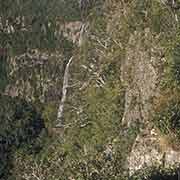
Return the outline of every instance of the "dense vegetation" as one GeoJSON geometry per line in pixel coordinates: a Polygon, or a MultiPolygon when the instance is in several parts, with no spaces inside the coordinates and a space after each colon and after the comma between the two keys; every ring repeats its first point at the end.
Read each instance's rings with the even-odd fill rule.
{"type": "MultiPolygon", "coordinates": [[[[31,0],[26,2],[22,0],[7,1],[0,0],[0,54],[1,58],[0,73],[0,179],[5,180],[39,180],[122,180],[128,179],[128,173],[126,163],[126,159],[142,124],[135,123],[129,129],[120,124],[124,113],[125,89],[121,77],[121,63],[125,58],[127,45],[131,34],[135,32],[144,32],[148,29],[156,41],[152,43],[144,39],[145,35],[141,36],[145,48],[151,48],[157,41],[162,47],[162,57],[168,60],[159,66],[163,69],[161,85],[161,97],[157,102],[153,100],[155,110],[152,122],[162,133],[176,139],[175,144],[179,145],[180,129],[180,97],[179,92],[180,72],[179,23],[174,19],[175,12],[179,19],[179,12],[173,11],[169,7],[155,0],[133,1],[93,1],[84,15],[78,10],[79,6],[77,0],[50,0],[31,0]],[[56,128],[56,122],[58,106],[62,95],[63,77],[66,65],[71,56],[75,57],[70,67],[70,75],[68,91],[63,113],[63,124],[62,128],[56,128]],[[81,21],[86,24],[86,34],[79,34],[83,41],[80,46],[66,35],[65,26],[69,23],[81,21]],[[9,93],[8,89],[13,89],[13,93],[9,93]],[[15,94],[19,97],[9,97],[14,95],[15,94]]],[[[163,177],[164,172],[159,174],[153,170],[144,173],[140,172],[135,179],[142,179],[146,176],[150,179],[163,177]]]]}
{"type": "Polygon", "coordinates": [[[35,139],[40,138],[41,131],[45,128],[43,120],[41,116],[31,104],[26,102],[27,101],[16,98],[12,98],[5,96],[0,95],[0,100],[0,122],[1,126],[0,139],[0,178],[2,179],[7,178],[10,174],[10,169],[12,165],[13,155],[16,150],[21,148],[25,150],[24,153],[30,154],[38,152],[42,148],[39,140],[39,143],[36,143],[35,139]]]}

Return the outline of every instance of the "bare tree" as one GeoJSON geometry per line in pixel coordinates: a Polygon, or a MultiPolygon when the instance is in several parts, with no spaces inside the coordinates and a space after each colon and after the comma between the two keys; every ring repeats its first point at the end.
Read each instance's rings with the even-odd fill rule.
{"type": "Polygon", "coordinates": [[[69,68],[71,63],[73,59],[73,57],[71,57],[66,65],[65,71],[64,74],[63,86],[62,91],[62,95],[58,110],[57,117],[57,123],[56,127],[61,127],[63,126],[62,119],[63,115],[64,105],[66,99],[67,93],[68,84],[69,76],[69,68]]]}

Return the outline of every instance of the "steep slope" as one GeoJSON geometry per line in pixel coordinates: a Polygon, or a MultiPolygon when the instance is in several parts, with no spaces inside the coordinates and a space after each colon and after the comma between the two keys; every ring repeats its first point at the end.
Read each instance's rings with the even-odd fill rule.
{"type": "MultiPolygon", "coordinates": [[[[56,22],[58,25],[55,34],[60,33],[59,44],[50,50],[31,48],[20,54],[11,56],[8,60],[9,70],[9,79],[4,94],[12,97],[17,96],[33,103],[41,113],[49,136],[42,137],[43,149],[37,154],[29,154],[19,149],[14,152],[15,156],[13,160],[12,177],[20,180],[25,178],[34,180],[38,179],[49,180],[71,180],[76,179],[81,180],[121,180],[137,178],[142,179],[146,177],[150,179],[153,172],[166,172],[179,166],[180,160],[179,140],[180,134],[180,123],[179,65],[180,54],[179,41],[179,13],[174,6],[163,1],[149,0],[141,1],[137,0],[129,1],[108,0],[104,1],[98,1],[88,9],[83,17],[79,18],[79,13],[72,11],[72,15],[64,9],[62,19],[56,22]],[[57,110],[62,97],[63,78],[67,63],[70,57],[74,57],[69,67],[68,86],[62,116],[62,123],[60,128],[56,128],[57,110]]],[[[66,4],[72,10],[72,6],[77,7],[77,1],[72,1],[76,4],[66,4]]],[[[178,6],[178,0],[175,5],[178,6]]]]}

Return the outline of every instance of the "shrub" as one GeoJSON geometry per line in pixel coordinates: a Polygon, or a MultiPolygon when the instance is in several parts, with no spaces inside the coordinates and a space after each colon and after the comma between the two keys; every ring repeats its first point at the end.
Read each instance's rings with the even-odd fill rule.
{"type": "Polygon", "coordinates": [[[40,147],[38,143],[37,145],[35,139],[37,139],[44,128],[45,128],[44,123],[41,117],[40,113],[37,112],[33,105],[30,104],[23,100],[16,98],[12,98],[5,96],[0,95],[0,125],[1,123],[0,132],[0,179],[9,175],[9,168],[11,168],[12,153],[13,153],[15,149],[19,148],[23,148],[28,153],[32,153],[33,151],[32,147],[34,148],[34,152],[38,152],[40,147]]]}

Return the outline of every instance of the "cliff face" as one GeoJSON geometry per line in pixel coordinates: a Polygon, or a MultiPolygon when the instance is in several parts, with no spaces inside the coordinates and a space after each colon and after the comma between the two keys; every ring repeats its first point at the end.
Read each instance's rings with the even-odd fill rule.
{"type": "Polygon", "coordinates": [[[157,157],[156,149],[154,153],[153,146],[157,147],[156,146],[150,137],[151,133],[153,127],[151,122],[153,117],[153,98],[157,97],[158,93],[159,87],[158,87],[161,75],[159,69],[162,63],[161,54],[162,49],[155,43],[155,39],[152,35],[149,28],[147,28],[143,31],[139,32],[135,31],[131,36],[128,43],[126,50],[126,57],[123,62],[121,68],[121,72],[122,81],[125,85],[125,107],[122,122],[124,124],[130,128],[134,125],[136,126],[140,125],[140,132],[137,136],[131,150],[130,154],[128,158],[130,172],[131,174],[147,165],[151,167],[153,159],[157,157]]]}
{"type": "Polygon", "coordinates": [[[87,180],[98,179],[126,179],[147,169],[160,168],[166,169],[176,168],[180,162],[179,138],[180,119],[179,68],[180,51],[179,46],[179,14],[164,2],[152,0],[138,1],[126,1],[109,0],[98,4],[88,11],[88,15],[83,22],[77,19],[62,23],[55,32],[62,36],[58,47],[55,51],[49,52],[44,50],[32,49],[21,55],[13,56],[8,59],[8,66],[9,80],[4,94],[13,97],[20,97],[35,104],[44,119],[48,136],[41,142],[43,147],[38,157],[24,153],[19,150],[15,153],[13,172],[17,179],[22,179],[26,177],[33,180],[40,178],[53,180],[62,177],[62,179],[83,179],[87,180]],[[56,128],[57,111],[62,97],[64,73],[68,60],[73,58],[68,70],[68,83],[62,114],[62,128],[56,128]]]}
{"type": "Polygon", "coordinates": [[[160,84],[163,78],[164,64],[166,58],[162,56],[164,53],[164,49],[158,42],[158,37],[152,35],[149,28],[148,28],[141,32],[135,32],[131,36],[128,43],[126,51],[126,57],[121,67],[121,73],[122,80],[125,85],[125,104],[124,115],[122,121],[123,125],[125,123],[130,129],[133,124],[140,124],[140,131],[135,140],[128,158],[128,167],[131,175],[144,168],[156,166],[162,166],[165,168],[171,168],[176,165],[177,167],[180,160],[180,151],[173,149],[170,144],[166,143],[164,137],[164,145],[162,142],[163,136],[155,126],[153,123],[154,114],[157,113],[153,106],[155,106],[154,101],[160,101],[160,84]]]}
{"type": "Polygon", "coordinates": [[[19,96],[24,98],[29,101],[39,101],[42,103],[49,101],[54,101],[61,96],[62,83],[64,70],[66,63],[67,59],[70,55],[73,50],[73,46],[77,46],[82,22],[78,21],[74,21],[70,22],[63,23],[59,22],[61,24],[57,30],[57,33],[62,34],[64,38],[60,44],[62,50],[51,53],[44,51],[43,52],[36,49],[30,49],[26,53],[8,58],[8,73],[10,81],[6,88],[5,93],[13,97],[19,96]]]}
{"type": "MultiPolygon", "coordinates": [[[[122,29],[126,27],[123,23],[124,18],[126,19],[126,23],[130,20],[126,31],[130,30],[126,43],[124,46],[125,56],[121,60],[121,81],[125,90],[125,102],[122,123],[127,129],[131,129],[135,127],[139,128],[139,132],[136,137],[132,146],[129,154],[127,157],[128,167],[130,176],[146,169],[150,169],[155,167],[172,168],[178,167],[180,162],[180,153],[179,148],[175,148],[170,141],[176,141],[174,127],[178,126],[177,122],[171,128],[166,124],[169,117],[168,123],[171,124],[173,120],[169,116],[165,118],[161,115],[161,110],[164,108],[168,109],[174,98],[178,100],[178,95],[173,94],[178,85],[169,81],[176,81],[172,73],[173,71],[178,72],[177,66],[174,64],[172,55],[174,43],[179,44],[176,40],[176,32],[178,32],[178,24],[176,12],[171,9],[172,15],[166,13],[167,8],[162,10],[164,3],[160,2],[154,6],[155,2],[148,3],[148,2],[141,3],[135,2],[135,4],[124,6],[121,3],[117,9],[121,9],[122,13],[115,11],[114,20],[114,24],[119,20],[118,30],[113,29],[116,33],[119,29],[120,38],[122,43],[122,29]],[[142,8],[142,12],[145,16],[137,16],[137,9],[133,9],[136,8],[142,8]],[[159,13],[162,9],[161,15],[153,14],[159,7],[159,13]],[[155,122],[158,115],[159,120],[155,122]],[[169,138],[166,136],[172,136],[173,133],[173,137],[169,138]],[[140,22],[144,18],[144,23],[140,22]],[[131,30],[131,25],[135,28],[131,30]],[[170,128],[166,132],[163,130],[170,128]],[[166,24],[163,20],[167,19],[166,24]],[[152,24],[156,21],[155,26],[152,24]],[[160,29],[157,32],[156,28],[160,29]],[[170,28],[167,26],[172,25],[170,28]],[[165,92],[168,91],[169,95],[165,92]]],[[[176,119],[179,123],[179,117],[176,113],[176,119]]]]}
{"type": "Polygon", "coordinates": [[[135,31],[131,36],[128,43],[126,50],[126,57],[122,63],[121,70],[121,77],[126,89],[125,98],[125,107],[123,119],[122,123],[126,123],[130,126],[131,123],[139,122],[145,124],[152,118],[153,109],[152,108],[152,103],[153,99],[158,93],[158,87],[160,79],[161,73],[160,75],[160,70],[163,59],[161,58],[162,50],[155,41],[155,39],[152,35],[149,28],[146,28],[144,31],[140,32],[135,31]]]}

